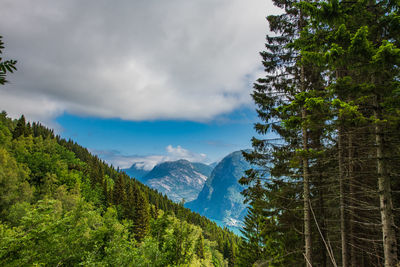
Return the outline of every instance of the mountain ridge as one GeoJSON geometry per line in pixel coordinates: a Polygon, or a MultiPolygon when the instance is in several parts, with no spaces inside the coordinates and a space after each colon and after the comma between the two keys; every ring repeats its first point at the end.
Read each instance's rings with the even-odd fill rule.
{"type": "Polygon", "coordinates": [[[204,183],[210,175],[212,170],[210,166],[202,163],[197,162],[193,163],[184,159],[173,161],[167,161],[157,164],[153,169],[149,171],[143,176],[139,178],[135,177],[140,181],[158,191],[167,195],[171,199],[176,202],[179,202],[183,200],[188,201],[195,199],[203,187],[204,183]]]}

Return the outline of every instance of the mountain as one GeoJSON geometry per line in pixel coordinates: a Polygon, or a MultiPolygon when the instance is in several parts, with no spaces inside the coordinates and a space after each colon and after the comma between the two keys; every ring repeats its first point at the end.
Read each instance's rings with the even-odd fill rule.
{"type": "Polygon", "coordinates": [[[206,181],[202,190],[194,201],[186,203],[185,207],[186,207],[207,217],[218,221],[222,221],[225,225],[232,226],[239,226],[243,220],[247,212],[246,207],[243,203],[244,197],[239,193],[245,188],[239,184],[238,181],[251,166],[244,158],[241,151],[237,151],[228,155],[220,162],[217,165],[212,172],[211,176],[206,181]]]}
{"type": "Polygon", "coordinates": [[[214,162],[208,165],[209,166],[213,169],[217,166],[218,162],[214,162]]]}
{"type": "Polygon", "coordinates": [[[139,163],[133,163],[131,167],[127,169],[122,169],[125,173],[131,177],[136,179],[140,181],[140,180],[150,172],[150,170],[146,170],[139,166],[139,163]]]}
{"type": "Polygon", "coordinates": [[[192,163],[186,160],[177,160],[179,161],[164,162],[157,165],[140,180],[147,185],[167,195],[172,201],[179,202],[183,199],[186,201],[190,201],[194,200],[202,189],[205,182],[210,175],[212,170],[210,166],[200,163],[192,163]]]}

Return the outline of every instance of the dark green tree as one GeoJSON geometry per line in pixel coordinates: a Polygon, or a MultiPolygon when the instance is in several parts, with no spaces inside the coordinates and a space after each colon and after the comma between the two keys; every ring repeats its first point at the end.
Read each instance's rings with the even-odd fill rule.
{"type": "Polygon", "coordinates": [[[21,136],[28,136],[29,132],[29,131],[26,124],[26,120],[24,115],[20,115],[22,116],[18,119],[17,124],[13,132],[13,138],[15,139],[21,136]]]}
{"type": "MultiPolygon", "coordinates": [[[[264,219],[258,247],[263,248],[263,255],[289,255],[296,260],[286,266],[302,261],[309,265],[327,266],[329,260],[333,266],[338,262],[344,266],[381,265],[384,258],[385,266],[394,266],[398,260],[397,251],[399,237],[395,234],[396,209],[392,177],[399,172],[396,161],[399,157],[397,146],[399,124],[398,120],[399,108],[398,93],[399,89],[399,4],[394,1],[273,1],[278,6],[285,9],[282,15],[268,17],[270,28],[276,35],[267,37],[266,51],[262,52],[266,76],[255,82],[253,96],[261,122],[255,125],[256,131],[263,136],[272,130],[279,136],[278,140],[253,138],[254,151],[246,154],[247,159],[256,166],[253,171],[258,175],[248,174],[246,178],[250,190],[257,187],[257,179],[263,180],[260,191],[264,190],[264,212],[256,211],[251,204],[249,222],[255,223],[257,213],[264,219]],[[305,254],[296,252],[301,245],[298,236],[302,231],[304,236],[305,254]],[[273,246],[284,248],[277,254],[268,250],[273,246]],[[340,246],[332,246],[331,240],[340,240],[340,246]],[[367,211],[370,209],[378,209],[381,213],[367,211]],[[294,229],[296,238],[290,239],[294,229]],[[275,237],[274,232],[281,234],[275,237]],[[267,245],[276,242],[275,246],[267,245]]],[[[265,261],[270,262],[270,256],[265,261]]]]}
{"type": "Polygon", "coordinates": [[[123,204],[124,208],[124,217],[131,220],[134,219],[135,215],[135,198],[133,182],[132,180],[128,180],[128,186],[126,192],[126,199],[123,204]]]}
{"type": "Polygon", "coordinates": [[[150,222],[150,216],[149,205],[148,201],[143,192],[140,191],[136,186],[133,187],[134,205],[133,228],[133,232],[136,240],[140,242],[147,234],[149,230],[150,222]]]}
{"type": "Polygon", "coordinates": [[[201,259],[204,259],[205,258],[204,251],[204,238],[202,234],[201,233],[196,243],[195,250],[196,255],[201,259]]]}
{"type": "Polygon", "coordinates": [[[228,265],[229,267],[233,267],[237,265],[237,254],[235,245],[232,242],[229,247],[228,258],[227,256],[228,260],[228,265]]]}
{"type": "Polygon", "coordinates": [[[113,203],[116,205],[123,205],[126,201],[126,192],[125,180],[121,173],[120,175],[119,173],[115,182],[113,192],[113,203]]]}
{"type": "MultiPolygon", "coordinates": [[[[335,124],[336,128],[338,152],[338,174],[340,187],[341,247],[341,257],[343,266],[350,264],[349,257],[353,266],[358,265],[364,260],[363,252],[371,250],[373,241],[368,246],[366,241],[357,243],[355,239],[374,240],[383,235],[383,253],[385,266],[394,266],[398,261],[392,197],[391,178],[387,169],[397,164],[389,163],[389,158],[397,158],[398,154],[388,147],[386,142],[397,143],[397,135],[392,135],[399,123],[394,114],[399,109],[391,104],[398,102],[397,97],[399,70],[398,66],[400,51],[398,47],[399,31],[395,28],[399,26],[398,14],[399,4],[393,1],[358,1],[349,3],[337,1],[317,1],[312,3],[303,3],[303,10],[308,13],[312,22],[301,37],[303,54],[309,61],[325,64],[327,76],[331,81],[328,87],[333,97],[333,108],[336,112],[335,124]],[[368,214],[363,213],[364,206],[378,206],[381,213],[381,234],[369,226],[370,222],[378,219],[372,213],[368,214]],[[358,185],[355,168],[362,165],[364,185],[358,185]],[[363,152],[354,150],[356,138],[366,148],[363,152]],[[317,46],[305,40],[320,40],[317,46]],[[362,158],[376,159],[363,162],[362,158]],[[348,167],[344,165],[348,156],[348,167]],[[310,50],[311,45],[318,49],[310,50]],[[359,205],[361,199],[365,205],[359,205]],[[351,233],[346,233],[348,227],[351,233]],[[369,168],[375,164],[376,168],[369,168]],[[370,198],[373,194],[377,198],[370,198]],[[379,198],[379,204],[375,201],[379,198]],[[350,242],[350,248],[346,245],[350,242]]],[[[378,265],[380,260],[378,256],[368,260],[378,265]]]]}

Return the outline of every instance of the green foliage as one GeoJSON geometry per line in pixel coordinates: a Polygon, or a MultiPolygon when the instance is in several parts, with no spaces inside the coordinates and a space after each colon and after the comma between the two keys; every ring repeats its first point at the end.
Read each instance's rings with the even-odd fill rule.
{"type": "Polygon", "coordinates": [[[0,215],[6,215],[9,211],[12,205],[19,201],[29,201],[32,197],[32,189],[27,181],[28,179],[28,173],[26,169],[15,161],[15,159],[4,149],[0,147],[0,215]]]}
{"type": "MultiPolygon", "coordinates": [[[[23,205],[24,210],[19,209],[18,225],[11,227],[6,224],[1,224],[1,253],[0,260],[3,265],[19,266],[26,265],[57,265],[69,266],[96,261],[102,263],[116,262],[124,260],[126,264],[128,259],[124,259],[134,247],[132,242],[128,238],[128,228],[118,222],[115,210],[110,209],[102,216],[89,204],[77,198],[71,208],[63,208],[63,204],[60,200],[46,199],[39,201],[34,205],[23,205]]],[[[17,216],[13,214],[15,222],[17,216]]]]}
{"type": "Polygon", "coordinates": [[[5,85],[3,84],[7,83],[6,76],[8,72],[12,74],[14,70],[17,70],[15,66],[17,62],[18,61],[12,60],[3,60],[2,55],[4,47],[4,43],[2,40],[2,36],[0,36],[0,85],[5,85]]]}
{"type": "Polygon", "coordinates": [[[23,117],[13,122],[4,112],[0,114],[0,266],[50,265],[56,266],[211,266],[214,262],[223,267],[226,263],[214,240],[227,239],[232,243],[238,242],[238,238],[231,233],[218,227],[212,222],[171,201],[157,192],[130,178],[125,174],[117,171],[75,143],[61,139],[39,124],[33,123],[30,131],[25,131],[29,126],[23,117]]]}

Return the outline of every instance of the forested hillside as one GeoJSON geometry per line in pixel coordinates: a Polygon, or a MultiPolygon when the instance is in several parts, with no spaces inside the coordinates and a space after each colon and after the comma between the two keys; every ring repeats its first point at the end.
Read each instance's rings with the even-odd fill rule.
{"type": "Polygon", "coordinates": [[[3,111],[0,115],[0,266],[22,266],[31,265],[64,266],[82,265],[87,266],[220,266],[234,266],[238,238],[229,231],[219,228],[216,224],[172,201],[157,192],[130,178],[124,173],[114,169],[76,143],[62,139],[50,130],[36,123],[26,123],[24,117],[13,121],[3,111]]]}
{"type": "Polygon", "coordinates": [[[267,36],[266,50],[261,53],[266,75],[255,83],[252,95],[261,121],[254,126],[260,136],[275,132],[273,140],[270,136],[253,139],[253,151],[246,154],[246,158],[255,166],[240,182],[251,186],[243,192],[251,208],[245,222],[244,241],[240,251],[242,265],[248,266],[254,263],[277,266],[399,266],[400,186],[400,51],[399,47],[400,27],[399,1],[289,1],[273,0],[274,4],[282,8],[282,14],[267,17],[272,34],[267,36]]]}

